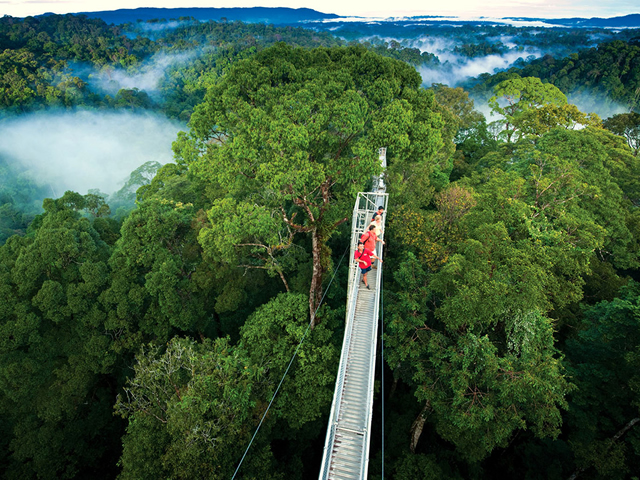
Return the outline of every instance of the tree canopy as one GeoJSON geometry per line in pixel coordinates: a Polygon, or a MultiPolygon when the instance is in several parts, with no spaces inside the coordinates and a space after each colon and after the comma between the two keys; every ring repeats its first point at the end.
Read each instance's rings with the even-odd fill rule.
{"type": "Polygon", "coordinates": [[[356,192],[365,188],[380,170],[377,149],[385,145],[406,164],[428,165],[440,146],[439,115],[432,111],[434,99],[430,92],[419,89],[420,80],[415,70],[403,63],[372,54],[363,48],[316,49],[312,51],[297,49],[281,44],[237,63],[221,81],[209,90],[204,102],[196,109],[191,121],[191,133],[181,137],[175,145],[178,161],[191,166],[200,178],[216,186],[218,196],[208,214],[212,226],[204,229],[199,238],[203,246],[215,258],[231,259],[240,256],[258,258],[258,265],[283,275],[282,256],[290,249],[295,234],[308,234],[312,243],[312,273],[308,309],[312,318],[319,303],[324,273],[330,268],[327,242],[340,224],[347,220],[345,214],[356,192]]]}

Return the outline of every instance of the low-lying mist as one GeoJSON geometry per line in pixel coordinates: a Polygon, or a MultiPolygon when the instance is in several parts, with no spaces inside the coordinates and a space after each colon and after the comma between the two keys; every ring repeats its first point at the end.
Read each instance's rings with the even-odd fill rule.
{"type": "Polygon", "coordinates": [[[419,49],[421,53],[430,53],[438,57],[439,63],[426,64],[416,67],[422,77],[424,86],[429,87],[435,83],[445,84],[451,87],[455,87],[471,78],[476,77],[484,73],[494,74],[498,71],[508,69],[519,61],[529,60],[540,57],[549,51],[545,51],[529,46],[519,47],[513,35],[509,36],[504,35],[486,38],[487,42],[492,44],[497,42],[508,51],[501,54],[495,53],[470,57],[456,52],[455,48],[460,46],[461,42],[474,43],[474,39],[462,35],[458,38],[431,36],[422,36],[415,38],[407,38],[372,36],[362,38],[361,40],[376,44],[382,42],[390,43],[395,41],[406,47],[419,49]]]}
{"type": "Polygon", "coordinates": [[[97,71],[91,67],[76,64],[72,68],[74,73],[87,81],[92,89],[114,96],[121,89],[136,89],[143,90],[152,96],[158,90],[160,81],[169,69],[186,63],[203,53],[201,49],[178,53],[169,53],[161,52],[157,53],[134,68],[124,69],[107,68],[97,71]]]}
{"type": "Polygon", "coordinates": [[[185,125],[157,115],[143,113],[117,112],[78,111],[74,112],[58,112],[36,113],[5,120],[0,125],[0,154],[6,161],[27,169],[28,173],[37,183],[48,186],[54,196],[60,196],[68,189],[84,194],[90,189],[98,189],[104,193],[112,193],[120,188],[133,170],[148,161],[156,161],[163,164],[173,161],[171,145],[180,130],[185,129],[185,125]]]}
{"type": "Polygon", "coordinates": [[[623,105],[612,101],[605,96],[594,92],[575,92],[567,95],[569,103],[575,104],[582,112],[588,113],[592,112],[598,114],[603,120],[617,114],[628,113],[629,110],[623,105]]]}
{"type": "Polygon", "coordinates": [[[422,77],[423,83],[427,87],[434,83],[441,83],[454,87],[471,78],[476,77],[483,73],[493,74],[501,70],[505,70],[514,65],[517,60],[521,58],[536,58],[540,56],[538,52],[528,51],[526,52],[509,52],[503,55],[496,54],[473,58],[469,58],[453,54],[443,55],[439,56],[445,63],[431,67],[420,67],[418,70],[422,77]]]}

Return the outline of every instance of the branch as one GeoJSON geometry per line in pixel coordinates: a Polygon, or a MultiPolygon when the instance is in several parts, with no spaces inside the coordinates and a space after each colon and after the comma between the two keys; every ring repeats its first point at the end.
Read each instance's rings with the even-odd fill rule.
{"type": "Polygon", "coordinates": [[[304,227],[304,226],[293,223],[293,219],[295,218],[296,214],[295,212],[291,217],[291,219],[289,219],[283,207],[282,206],[280,207],[283,217],[283,221],[284,219],[285,223],[299,232],[305,233],[306,232],[312,231],[314,229],[311,227],[304,227]]]}
{"type": "Polygon", "coordinates": [[[249,246],[255,246],[263,248],[267,250],[269,250],[269,247],[263,244],[257,243],[239,243],[241,244],[237,244],[233,245],[236,247],[249,246]]]}
{"type": "Polygon", "coordinates": [[[327,208],[329,204],[330,198],[329,191],[331,184],[331,177],[328,177],[321,185],[322,189],[321,189],[323,201],[322,207],[320,209],[320,217],[321,219],[327,208]]]}
{"type": "MultiPolygon", "coordinates": [[[[290,293],[290,289],[288,283],[285,278],[283,273],[280,269],[276,269],[276,271],[279,275],[284,285],[287,292],[288,293],[290,293]]],[[[238,265],[239,268],[245,268],[262,269],[269,270],[269,268],[265,266],[242,265],[238,265]]]]}
{"type": "Polygon", "coordinates": [[[428,399],[421,411],[417,417],[414,421],[410,429],[410,451],[414,454],[419,439],[422,433],[426,420],[428,413],[431,409],[430,401],[428,399]]]}
{"type": "MultiPolygon", "coordinates": [[[[612,437],[609,446],[606,448],[604,453],[607,453],[610,448],[612,447],[613,443],[620,439],[624,434],[639,422],[640,422],[640,418],[636,417],[630,421],[619,431],[612,437]]],[[[569,478],[568,480],[574,480],[589,467],[587,466],[583,467],[577,468],[569,478]]]]}
{"type": "Polygon", "coordinates": [[[345,217],[339,220],[334,223],[333,228],[335,228],[348,220],[348,217],[345,217]]]}
{"type": "Polygon", "coordinates": [[[301,199],[297,197],[293,199],[293,203],[296,205],[305,209],[311,221],[311,222],[315,222],[315,218],[309,206],[310,201],[309,203],[306,197],[306,196],[301,199]]]}
{"type": "Polygon", "coordinates": [[[544,212],[545,209],[553,205],[554,206],[558,206],[568,202],[576,198],[583,196],[586,192],[582,191],[584,192],[580,193],[571,196],[563,200],[554,203],[552,202],[544,205],[535,213],[530,217],[532,218],[536,218],[539,214],[544,212]]]}
{"type": "Polygon", "coordinates": [[[639,422],[640,422],[640,418],[636,417],[629,422],[617,433],[612,438],[612,442],[616,441],[621,437],[629,430],[639,422]]]}
{"type": "Polygon", "coordinates": [[[351,141],[356,135],[356,133],[354,133],[350,135],[343,141],[338,150],[332,159],[336,160],[341,156],[342,152],[342,151],[351,141]]]}

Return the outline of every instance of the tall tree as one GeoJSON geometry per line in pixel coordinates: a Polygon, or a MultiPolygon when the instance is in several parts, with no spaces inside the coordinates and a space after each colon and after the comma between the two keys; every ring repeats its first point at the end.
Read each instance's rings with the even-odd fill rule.
{"type": "Polygon", "coordinates": [[[612,132],[625,138],[629,146],[633,152],[634,156],[638,156],[640,149],[640,113],[634,112],[626,113],[614,115],[603,122],[603,126],[612,132]]]}
{"type": "Polygon", "coordinates": [[[558,88],[549,83],[544,83],[536,77],[528,77],[524,78],[516,77],[501,82],[494,87],[494,96],[489,99],[489,105],[492,110],[492,115],[497,114],[503,117],[498,123],[502,128],[501,136],[508,142],[519,139],[528,134],[534,134],[539,135],[545,131],[549,130],[549,124],[558,118],[566,122],[565,117],[570,116],[573,111],[566,112],[558,111],[567,105],[567,98],[558,88]],[[538,122],[544,131],[534,128],[538,122]],[[538,111],[543,107],[547,108],[544,112],[538,111]],[[546,116],[553,116],[552,120],[547,120],[546,116]],[[554,108],[545,107],[551,104],[554,108]],[[542,115],[542,122],[538,119],[542,115]]]}
{"type": "MultiPolygon", "coordinates": [[[[285,232],[284,239],[290,234],[305,234],[310,237],[313,271],[310,284],[309,311],[312,316],[319,304],[323,277],[329,266],[328,240],[338,226],[344,222],[356,192],[367,187],[372,176],[379,173],[378,147],[388,146],[391,154],[402,158],[405,164],[427,165],[440,146],[439,115],[432,113],[433,94],[420,88],[420,77],[414,69],[401,62],[373,54],[361,47],[307,50],[296,49],[280,44],[249,59],[239,61],[219,83],[210,89],[204,102],[196,108],[191,121],[191,134],[181,136],[175,147],[178,161],[188,163],[200,177],[216,185],[237,203],[231,215],[238,215],[236,240],[239,244],[264,244],[266,252],[278,250],[279,241],[274,243],[273,232],[285,232]],[[266,239],[252,223],[265,221],[268,215],[271,234],[266,239]]],[[[219,208],[225,199],[216,201],[208,216],[213,225],[225,211],[219,208]]],[[[205,246],[208,233],[205,228],[201,236],[205,246]]]]}

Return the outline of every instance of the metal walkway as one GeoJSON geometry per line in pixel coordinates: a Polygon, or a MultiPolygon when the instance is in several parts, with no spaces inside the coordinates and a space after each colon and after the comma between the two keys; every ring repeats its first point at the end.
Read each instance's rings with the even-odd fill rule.
{"type": "MultiPolygon", "coordinates": [[[[386,211],[388,197],[382,176],[374,179],[373,192],[358,194],[353,213],[347,305],[345,332],[341,356],[319,478],[323,479],[366,479],[368,465],[377,341],[378,315],[382,269],[378,268],[370,271],[367,278],[371,290],[367,290],[361,280],[361,275],[354,254],[358,241],[369,225],[372,217],[378,206],[384,206],[386,211]]],[[[386,149],[380,149],[381,164],[386,168],[386,149]]],[[[382,259],[382,248],[378,242],[375,254],[382,259]]],[[[383,227],[387,216],[383,214],[383,227]]]]}

